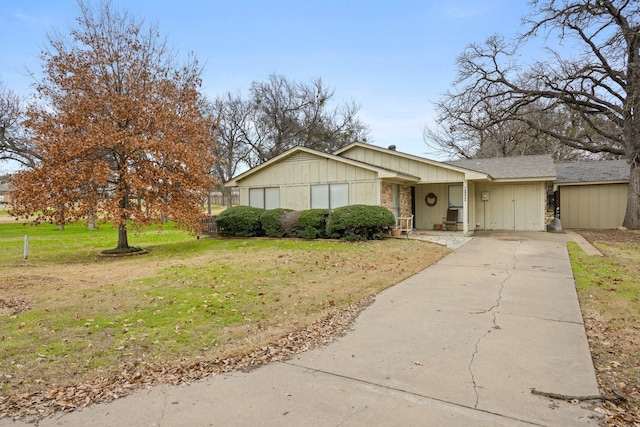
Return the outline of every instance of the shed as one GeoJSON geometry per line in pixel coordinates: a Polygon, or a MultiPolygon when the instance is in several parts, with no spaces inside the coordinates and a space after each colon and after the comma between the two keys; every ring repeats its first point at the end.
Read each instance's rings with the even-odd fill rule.
{"type": "Polygon", "coordinates": [[[10,185],[9,183],[4,182],[0,182],[0,204],[6,204],[11,202],[11,192],[13,189],[10,185]]]}
{"type": "Polygon", "coordinates": [[[627,207],[628,187],[630,176],[630,169],[628,163],[624,160],[608,160],[606,161],[597,161],[562,163],[556,165],[557,177],[554,188],[556,192],[556,202],[559,207],[559,214],[563,228],[615,228],[622,225],[627,207]]]}

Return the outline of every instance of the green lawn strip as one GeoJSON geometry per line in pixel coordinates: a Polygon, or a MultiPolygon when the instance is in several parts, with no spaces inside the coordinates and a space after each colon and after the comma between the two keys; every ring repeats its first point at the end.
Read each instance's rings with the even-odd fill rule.
{"type": "Polygon", "coordinates": [[[628,245],[614,241],[609,244],[595,244],[604,255],[603,257],[589,256],[582,251],[576,243],[569,242],[568,247],[580,303],[590,337],[591,350],[600,385],[607,391],[625,395],[629,400],[629,404],[636,408],[640,406],[636,393],[631,392],[638,389],[638,366],[640,366],[640,327],[640,279],[640,245],[628,245]]]}
{"type": "Polygon", "coordinates": [[[578,245],[573,242],[569,242],[569,253],[578,291],[587,294],[592,295],[596,302],[597,309],[604,314],[620,320],[624,319],[626,313],[632,315],[632,319],[640,317],[640,303],[639,299],[640,281],[638,281],[638,263],[640,259],[640,248],[628,246],[615,249],[601,243],[597,247],[607,256],[601,257],[589,256],[580,249],[578,245]]]}
{"type": "MultiPolygon", "coordinates": [[[[117,231],[109,224],[105,224],[94,230],[89,230],[84,223],[66,224],[64,230],[59,230],[57,226],[49,224],[42,224],[37,226],[9,223],[11,224],[0,224],[0,263],[14,263],[22,260],[24,253],[24,236],[28,236],[29,251],[28,258],[31,262],[85,262],[94,260],[97,254],[102,250],[114,248],[117,242],[117,231]]],[[[197,239],[171,223],[166,225],[160,230],[154,226],[145,227],[140,229],[132,229],[129,233],[129,243],[133,246],[139,246],[146,249],[161,245],[184,241],[191,241],[197,239]]]]}

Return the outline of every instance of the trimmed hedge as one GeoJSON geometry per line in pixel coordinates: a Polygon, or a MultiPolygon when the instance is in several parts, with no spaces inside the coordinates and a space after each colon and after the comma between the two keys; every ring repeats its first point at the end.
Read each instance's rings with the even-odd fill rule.
{"type": "Polygon", "coordinates": [[[337,208],[331,212],[327,220],[327,233],[330,238],[338,238],[351,241],[362,240],[374,240],[383,239],[391,234],[391,230],[396,224],[395,217],[388,209],[379,206],[359,205],[350,205],[337,208]]]}
{"type": "Polygon", "coordinates": [[[327,238],[326,225],[330,211],[327,209],[313,209],[302,211],[300,214],[297,225],[297,235],[299,238],[308,239],[327,238]]]}
{"type": "Polygon", "coordinates": [[[268,210],[246,206],[235,206],[220,213],[216,219],[216,223],[219,235],[229,237],[254,237],[265,236],[278,238],[285,237],[298,237],[304,239],[335,238],[351,241],[381,239],[390,235],[392,229],[396,224],[394,215],[387,209],[379,206],[359,205],[351,205],[338,208],[332,211],[325,209],[316,209],[301,211],[293,211],[281,208],[268,210]]]}
{"type": "Polygon", "coordinates": [[[282,226],[282,215],[287,212],[292,211],[288,209],[278,208],[276,209],[266,210],[261,214],[260,219],[262,229],[265,235],[269,237],[274,237],[278,238],[286,236],[282,226]]]}
{"type": "Polygon", "coordinates": [[[235,206],[221,212],[216,219],[219,235],[224,236],[247,237],[255,237],[265,235],[261,223],[261,217],[265,210],[248,206],[235,206]]]}

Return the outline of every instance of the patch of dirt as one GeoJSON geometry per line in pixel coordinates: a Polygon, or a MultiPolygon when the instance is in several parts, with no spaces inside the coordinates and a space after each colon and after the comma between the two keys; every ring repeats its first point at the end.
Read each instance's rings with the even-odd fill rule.
{"type": "Polygon", "coordinates": [[[76,290],[88,289],[111,285],[151,276],[160,268],[166,267],[172,264],[164,262],[162,266],[152,262],[113,261],[107,260],[103,262],[76,264],[72,266],[61,264],[54,264],[40,265],[26,264],[22,266],[12,266],[2,271],[3,280],[0,284],[0,298],[8,298],[24,296],[38,297],[51,291],[76,290]]]}
{"type": "Polygon", "coordinates": [[[640,232],[633,231],[612,229],[613,230],[589,229],[581,229],[579,230],[573,230],[581,235],[591,243],[596,244],[600,243],[611,244],[640,245],[640,232]]]}

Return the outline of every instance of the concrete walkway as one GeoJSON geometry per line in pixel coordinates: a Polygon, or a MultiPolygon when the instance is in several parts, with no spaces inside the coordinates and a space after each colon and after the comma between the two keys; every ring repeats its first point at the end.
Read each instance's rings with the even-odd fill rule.
{"type": "MultiPolygon", "coordinates": [[[[240,372],[215,376],[199,383],[183,387],[157,387],[108,404],[93,406],[77,412],[41,421],[38,426],[368,426],[571,426],[598,425],[597,415],[586,403],[575,404],[533,395],[531,390],[581,396],[599,393],[575,290],[566,247],[567,235],[544,233],[496,234],[482,233],[434,265],[378,295],[374,303],[360,314],[352,331],[329,346],[301,354],[296,359],[271,364],[247,373],[240,372]]],[[[0,425],[19,425],[0,421],[0,425]]]]}

